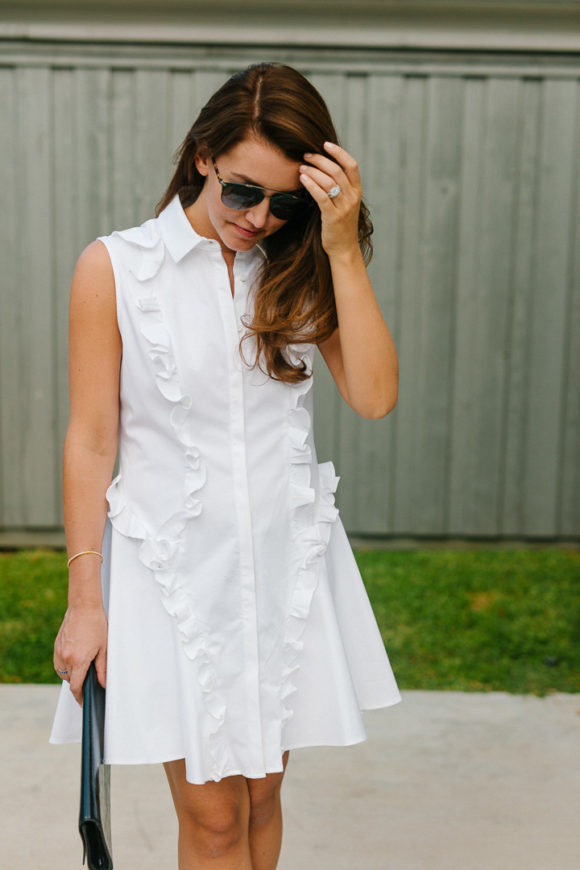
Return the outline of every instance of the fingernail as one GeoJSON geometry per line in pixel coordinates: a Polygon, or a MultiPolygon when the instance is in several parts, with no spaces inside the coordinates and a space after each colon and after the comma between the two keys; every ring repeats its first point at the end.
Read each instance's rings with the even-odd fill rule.
{"type": "Polygon", "coordinates": [[[328,141],[324,143],[324,147],[326,148],[330,147],[331,149],[337,146],[335,145],[337,144],[328,141]]]}
{"type": "Polygon", "coordinates": [[[300,168],[300,172],[305,172],[307,169],[307,167],[303,165],[301,165],[300,168]]]}
{"type": "Polygon", "coordinates": [[[309,159],[314,155],[311,153],[305,153],[304,156],[305,159],[309,159]]]}

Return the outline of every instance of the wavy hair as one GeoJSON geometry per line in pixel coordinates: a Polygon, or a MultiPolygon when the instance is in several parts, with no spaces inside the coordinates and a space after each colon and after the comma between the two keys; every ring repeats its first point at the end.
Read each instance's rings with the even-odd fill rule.
{"type": "MultiPolygon", "coordinates": [[[[206,149],[217,158],[231,149],[249,135],[254,135],[273,145],[291,160],[301,162],[305,152],[324,153],[324,141],[339,142],[325,101],[310,82],[295,69],[279,63],[259,63],[234,75],[221,86],[202,109],[176,154],[177,167],[169,185],[156,209],[157,216],[178,193],[184,208],[194,203],[206,180],[196,169],[195,158],[201,149],[206,149]]],[[[320,343],[330,336],[337,326],[337,315],[329,261],[321,242],[321,216],[317,206],[307,216],[289,221],[262,243],[267,255],[255,295],[253,316],[245,338],[255,336],[257,364],[272,378],[289,383],[296,383],[308,377],[304,361],[295,364],[284,350],[291,344],[320,343]]],[[[362,202],[358,222],[359,243],[366,263],[370,260],[372,226],[366,206],[362,202]]]]}

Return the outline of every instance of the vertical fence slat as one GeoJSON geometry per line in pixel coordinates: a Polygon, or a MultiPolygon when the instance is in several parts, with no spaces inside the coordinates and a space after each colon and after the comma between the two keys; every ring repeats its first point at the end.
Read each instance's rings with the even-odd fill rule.
{"type": "Polygon", "coordinates": [[[104,234],[113,230],[119,230],[133,226],[139,222],[138,207],[138,199],[136,192],[138,182],[135,155],[135,144],[137,136],[136,121],[136,103],[135,70],[116,69],[112,71],[111,89],[109,110],[110,124],[110,174],[112,191],[111,195],[112,225],[104,234]]]}
{"type": "Polygon", "coordinates": [[[200,109],[218,88],[224,83],[228,75],[227,71],[223,70],[215,71],[205,68],[201,70],[194,71],[194,85],[197,103],[200,109]]]}
{"type": "Polygon", "coordinates": [[[410,534],[417,526],[416,505],[421,493],[415,491],[415,470],[420,444],[417,416],[416,383],[419,377],[422,362],[416,334],[421,315],[421,302],[419,290],[423,269],[418,254],[421,243],[421,218],[424,206],[425,182],[426,91],[427,77],[407,77],[405,81],[400,156],[400,269],[400,309],[398,354],[400,371],[399,397],[394,419],[395,427],[396,463],[394,485],[396,504],[391,531],[395,534],[410,534]]]}
{"type": "Polygon", "coordinates": [[[75,71],[68,69],[53,71],[52,78],[54,121],[52,173],[54,181],[53,218],[58,248],[55,258],[54,278],[55,282],[56,344],[58,425],[57,431],[59,472],[58,477],[58,507],[59,523],[63,524],[61,459],[68,419],[68,310],[70,285],[75,263],[80,253],[81,242],[78,231],[78,213],[82,206],[74,195],[77,189],[76,136],[76,86],[75,71]]]}
{"type": "Polygon", "coordinates": [[[19,153],[16,163],[19,182],[19,201],[16,213],[19,221],[19,242],[16,249],[20,262],[20,279],[16,288],[21,308],[18,352],[19,376],[17,381],[19,432],[21,443],[18,463],[23,496],[21,523],[33,526],[56,526],[57,481],[58,471],[56,435],[54,321],[55,315],[52,294],[52,268],[55,243],[52,230],[51,157],[52,126],[51,121],[50,76],[48,68],[21,68],[17,74],[19,153]]]}
{"type": "MultiPolygon", "coordinates": [[[[469,194],[468,216],[460,213],[461,234],[459,264],[464,267],[459,276],[456,309],[456,348],[454,364],[454,400],[453,404],[450,533],[463,535],[474,529],[484,535],[498,535],[501,531],[501,523],[504,417],[508,336],[512,289],[512,270],[517,134],[518,82],[489,79],[477,109],[483,128],[480,132],[480,144],[473,141],[477,123],[473,126],[469,143],[463,142],[464,168],[462,175],[462,191],[469,194]],[[478,163],[472,163],[472,146],[478,163]]],[[[466,112],[471,112],[468,98],[465,103],[466,112]]]]}
{"type": "MultiPolygon", "coordinates": [[[[171,75],[170,90],[170,108],[171,112],[170,123],[170,146],[172,159],[175,152],[193,123],[202,107],[198,100],[195,84],[195,76],[189,71],[173,71],[171,75]]],[[[171,170],[175,169],[172,162],[171,170]]]]}
{"type": "Polygon", "coordinates": [[[418,449],[412,473],[413,479],[415,527],[419,532],[431,535],[445,533],[448,527],[447,485],[451,461],[449,447],[451,435],[449,413],[452,391],[453,341],[456,270],[458,175],[460,167],[461,83],[458,79],[448,80],[433,76],[428,85],[429,104],[426,134],[426,160],[425,203],[422,218],[422,241],[420,252],[423,266],[421,283],[418,289],[421,297],[419,317],[415,338],[421,364],[416,385],[414,418],[417,429],[416,444],[418,449]]]}
{"type": "Polygon", "coordinates": [[[560,481],[561,497],[561,513],[558,531],[560,535],[577,536],[580,529],[580,82],[575,83],[575,134],[574,138],[575,164],[572,181],[572,203],[573,209],[570,226],[570,270],[568,282],[568,304],[566,314],[566,321],[568,325],[568,351],[565,364],[565,383],[560,481]]]}
{"type": "MultiPolygon", "coordinates": [[[[371,279],[385,319],[397,347],[399,335],[399,266],[398,259],[399,237],[400,158],[401,138],[402,80],[400,76],[387,77],[371,76],[367,88],[367,115],[364,148],[361,158],[364,195],[371,212],[374,229],[373,239],[374,253],[370,268],[371,279]]],[[[357,489],[356,515],[349,527],[360,532],[380,534],[392,526],[395,509],[395,495],[392,487],[396,458],[394,433],[396,411],[378,421],[361,421],[356,463],[357,489]]]]}
{"type": "Polygon", "coordinates": [[[521,84],[520,129],[517,168],[517,200],[515,222],[512,308],[509,341],[509,363],[507,401],[505,407],[505,441],[503,515],[502,533],[509,537],[521,535],[524,527],[523,521],[526,441],[528,436],[527,427],[527,409],[529,393],[529,357],[531,350],[529,336],[531,314],[530,309],[530,290],[533,278],[534,223],[537,202],[540,116],[540,81],[524,80],[521,84]]]}
{"type": "Polygon", "coordinates": [[[112,220],[110,201],[111,184],[110,179],[111,156],[110,149],[110,92],[111,72],[107,69],[82,68],[75,71],[75,90],[76,104],[74,108],[76,152],[73,167],[77,199],[78,244],[82,249],[99,235],[108,230],[112,220]]]}
{"type": "Polygon", "coordinates": [[[459,203],[459,232],[457,266],[457,296],[455,316],[455,353],[453,379],[454,388],[452,412],[452,460],[449,485],[449,525],[457,535],[470,528],[469,509],[471,505],[472,464],[474,454],[472,440],[477,422],[476,406],[480,398],[474,392],[473,378],[475,371],[473,352],[478,329],[478,299],[481,223],[481,187],[484,159],[486,80],[468,77],[463,84],[463,116],[461,172],[459,203]]]}
{"type": "Polygon", "coordinates": [[[531,287],[530,371],[526,453],[526,472],[524,526],[526,534],[555,535],[558,531],[558,467],[561,442],[562,409],[565,360],[563,352],[566,329],[566,300],[569,277],[570,255],[570,230],[572,191],[570,180],[574,171],[576,151],[574,144],[576,86],[574,82],[546,80],[543,85],[542,126],[539,165],[539,193],[536,217],[534,247],[534,269],[531,287]]]}
{"type": "Polygon", "coordinates": [[[16,219],[18,198],[16,165],[19,145],[18,137],[17,96],[15,87],[16,73],[14,69],[6,67],[0,69],[0,103],[3,108],[3,122],[0,126],[0,185],[4,214],[13,215],[13,220],[0,220],[0,249],[3,253],[2,262],[2,291],[0,295],[0,412],[0,484],[1,488],[0,511],[0,522],[7,527],[24,521],[22,502],[23,492],[21,484],[20,447],[21,430],[20,424],[19,355],[19,321],[21,309],[18,246],[19,227],[16,219]]]}
{"type": "Polygon", "coordinates": [[[168,71],[162,70],[138,70],[136,74],[135,92],[136,100],[136,138],[132,149],[134,154],[137,179],[137,189],[136,205],[139,223],[153,217],[154,206],[161,197],[171,176],[173,146],[170,133],[170,83],[168,71]]]}

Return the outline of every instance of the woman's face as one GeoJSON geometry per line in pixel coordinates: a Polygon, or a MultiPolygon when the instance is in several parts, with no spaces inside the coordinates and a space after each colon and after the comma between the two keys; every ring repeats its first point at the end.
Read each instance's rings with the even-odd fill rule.
{"type": "MultiPolygon", "coordinates": [[[[220,199],[222,190],[210,155],[202,156],[196,157],[196,167],[206,180],[199,198],[185,210],[195,230],[201,235],[219,241],[224,251],[242,252],[248,250],[261,240],[279,230],[287,222],[273,216],[270,211],[268,197],[249,209],[236,210],[225,206],[220,199]]],[[[216,160],[220,175],[224,181],[252,184],[265,188],[267,192],[295,192],[302,188],[299,178],[299,162],[291,160],[273,145],[254,136],[249,136],[228,151],[219,155],[216,160]]]]}

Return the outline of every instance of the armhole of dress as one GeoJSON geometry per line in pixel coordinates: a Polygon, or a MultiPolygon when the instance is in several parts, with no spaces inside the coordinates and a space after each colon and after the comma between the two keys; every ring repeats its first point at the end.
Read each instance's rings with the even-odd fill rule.
{"type": "Polygon", "coordinates": [[[121,292],[121,280],[118,259],[115,255],[115,246],[111,236],[100,236],[96,239],[102,242],[107,250],[113,271],[115,290],[115,298],[116,318],[119,331],[123,338],[123,330],[121,310],[122,309],[121,292]]]}

